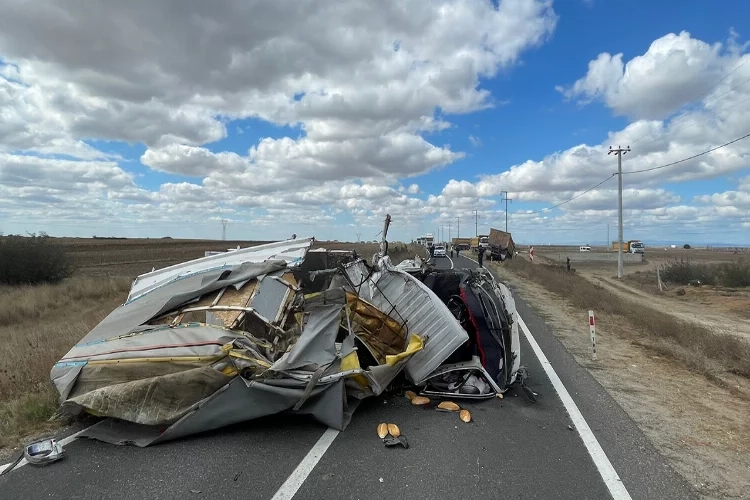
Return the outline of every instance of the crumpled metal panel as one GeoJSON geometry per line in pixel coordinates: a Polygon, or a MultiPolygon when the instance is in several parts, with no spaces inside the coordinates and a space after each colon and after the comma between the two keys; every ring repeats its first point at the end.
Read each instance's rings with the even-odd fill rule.
{"type": "Polygon", "coordinates": [[[407,273],[392,266],[387,259],[382,259],[379,264],[380,270],[369,276],[364,261],[357,261],[344,267],[345,271],[358,292],[360,296],[374,305],[383,312],[400,321],[405,322],[409,333],[414,333],[425,338],[424,348],[413,355],[405,365],[405,373],[414,384],[421,384],[461,345],[468,340],[468,335],[447,307],[429,288],[416,278],[407,273]]]}
{"type": "Polygon", "coordinates": [[[510,348],[515,357],[511,370],[511,377],[508,384],[514,383],[516,381],[520,367],[520,342],[518,326],[518,314],[514,298],[509,288],[502,283],[498,282],[490,274],[490,276],[496,287],[495,292],[502,300],[508,313],[510,314],[513,322],[511,328],[511,344],[510,348]]]}
{"type": "Polygon", "coordinates": [[[189,261],[140,275],[135,279],[127,300],[130,301],[163,284],[179,278],[213,269],[229,268],[245,262],[262,262],[270,260],[285,260],[289,267],[296,267],[302,262],[313,241],[313,237],[302,239],[288,240],[234,250],[189,261]]]}

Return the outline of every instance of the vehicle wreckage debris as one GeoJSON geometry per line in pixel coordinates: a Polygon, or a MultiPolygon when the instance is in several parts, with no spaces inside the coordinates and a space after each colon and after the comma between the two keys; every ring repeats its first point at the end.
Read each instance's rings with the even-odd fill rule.
{"type": "Polygon", "coordinates": [[[384,443],[386,447],[392,447],[400,445],[407,449],[409,448],[408,442],[405,436],[401,435],[397,437],[388,437],[384,439],[384,443]]]}
{"type": "MultiPolygon", "coordinates": [[[[404,393],[413,405],[429,408],[431,398],[480,400],[498,397],[519,380],[520,348],[517,311],[511,291],[484,269],[436,269],[418,257],[393,265],[387,253],[387,216],[380,251],[368,261],[349,251],[311,249],[315,238],[299,238],[246,248],[238,248],[141,274],[134,281],[126,301],[91,330],[52,367],[50,377],[60,396],[57,418],[88,413],[104,418],[80,436],[112,443],[146,446],[282,412],[310,415],[326,426],[343,431],[361,400],[385,393],[401,373],[415,390],[404,393]]],[[[395,424],[386,425],[388,444],[409,447],[395,424]]]]}
{"type": "Polygon", "coordinates": [[[64,457],[64,452],[63,445],[53,438],[50,438],[37,441],[26,445],[13,462],[6,467],[0,474],[1,475],[7,474],[13,470],[24,460],[30,464],[40,466],[49,464],[58,461],[64,457]]]}

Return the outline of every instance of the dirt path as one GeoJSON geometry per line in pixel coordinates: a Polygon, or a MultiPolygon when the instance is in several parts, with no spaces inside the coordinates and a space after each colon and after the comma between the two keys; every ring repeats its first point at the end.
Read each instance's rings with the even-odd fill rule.
{"type": "Polygon", "coordinates": [[[642,429],[655,446],[690,483],[707,499],[729,499],[750,498],[750,401],[710,383],[706,378],[654,353],[646,344],[630,340],[639,336],[627,334],[628,322],[620,317],[599,316],[597,320],[597,362],[591,359],[588,331],[585,325],[586,312],[572,307],[568,302],[532,281],[520,279],[506,268],[492,265],[494,271],[517,291],[548,322],[555,334],[581,365],[586,367],[642,429]]]}
{"type": "Polygon", "coordinates": [[[710,312],[710,307],[704,305],[697,308],[695,303],[683,302],[671,297],[664,297],[649,293],[630,285],[626,282],[619,282],[600,271],[583,269],[577,270],[578,274],[592,282],[604,287],[618,296],[623,297],[647,307],[656,308],[665,313],[670,314],[683,321],[699,324],[715,332],[734,335],[744,339],[750,342],[750,321],[731,315],[710,312]]]}

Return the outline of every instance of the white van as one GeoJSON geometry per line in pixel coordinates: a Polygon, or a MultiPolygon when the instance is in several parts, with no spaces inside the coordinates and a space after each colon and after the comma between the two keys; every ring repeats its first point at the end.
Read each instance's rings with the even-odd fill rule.
{"type": "Polygon", "coordinates": [[[589,246],[580,246],[579,249],[580,252],[588,252],[592,251],[592,248],[589,246]]]}

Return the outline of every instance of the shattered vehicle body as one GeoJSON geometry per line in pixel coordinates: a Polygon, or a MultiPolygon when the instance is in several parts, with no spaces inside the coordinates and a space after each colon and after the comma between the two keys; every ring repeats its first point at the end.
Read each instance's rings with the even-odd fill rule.
{"type": "Polygon", "coordinates": [[[360,400],[381,394],[401,375],[425,394],[487,399],[505,391],[516,381],[520,360],[515,304],[509,290],[487,274],[464,270],[443,272],[429,268],[419,257],[394,266],[387,255],[377,254],[371,264],[349,252],[310,250],[313,238],[289,240],[216,254],[141,275],[134,282],[126,302],[101,321],[51,369],[51,379],[60,395],[59,417],[87,413],[104,418],[82,435],[112,443],[146,446],[237,423],[284,412],[307,414],[329,427],[344,430],[360,400]]]}

